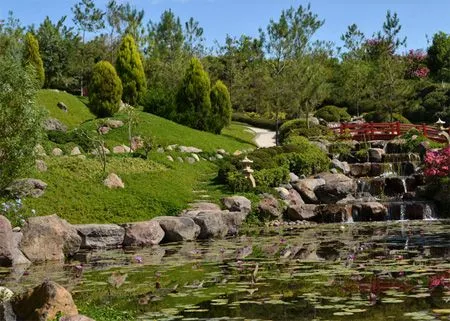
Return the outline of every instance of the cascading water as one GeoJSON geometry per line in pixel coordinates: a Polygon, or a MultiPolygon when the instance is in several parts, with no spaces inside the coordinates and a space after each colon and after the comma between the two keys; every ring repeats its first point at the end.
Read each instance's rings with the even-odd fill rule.
{"type": "Polygon", "coordinates": [[[405,195],[408,191],[407,192],[406,178],[404,178],[403,176],[402,181],[404,192],[405,195]]]}
{"type": "Polygon", "coordinates": [[[405,204],[401,204],[400,207],[400,221],[405,221],[406,212],[406,208],[405,204]]]}
{"type": "Polygon", "coordinates": [[[424,220],[436,220],[436,218],[434,214],[434,212],[432,208],[429,204],[425,204],[424,213],[424,220]]]}

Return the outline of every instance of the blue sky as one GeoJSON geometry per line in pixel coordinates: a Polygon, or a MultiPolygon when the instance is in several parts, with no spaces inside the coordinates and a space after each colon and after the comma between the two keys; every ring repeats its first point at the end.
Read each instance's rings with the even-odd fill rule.
{"type": "MultiPolygon", "coordinates": [[[[438,31],[450,32],[450,1],[444,0],[311,0],[312,11],[318,14],[321,19],[325,19],[325,24],[316,35],[318,39],[332,41],[339,44],[339,37],[346,29],[349,24],[356,23],[369,37],[375,31],[380,30],[388,9],[398,13],[402,26],[402,35],[408,38],[408,48],[427,48],[426,34],[431,39],[432,35],[438,31]]],[[[193,16],[205,30],[205,37],[208,45],[212,45],[215,39],[222,43],[226,34],[237,36],[244,34],[255,37],[258,33],[258,27],[266,27],[271,18],[277,19],[281,11],[291,6],[306,5],[308,1],[292,0],[129,0],[130,3],[146,12],[145,20],[157,21],[164,10],[169,8],[184,21],[193,16]]],[[[26,25],[33,23],[38,25],[48,14],[54,21],[64,15],[68,15],[71,22],[71,7],[80,0],[0,0],[0,18],[5,18],[9,10],[26,25]]],[[[97,6],[103,8],[108,0],[95,0],[97,6]]]]}

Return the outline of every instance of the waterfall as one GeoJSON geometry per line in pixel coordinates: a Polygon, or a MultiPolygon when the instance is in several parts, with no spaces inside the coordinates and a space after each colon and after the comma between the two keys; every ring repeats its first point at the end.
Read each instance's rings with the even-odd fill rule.
{"type": "Polygon", "coordinates": [[[435,220],[434,212],[432,208],[429,204],[425,204],[424,213],[424,220],[435,220]]]}
{"type": "Polygon", "coordinates": [[[408,191],[407,192],[406,178],[404,178],[403,176],[402,181],[404,192],[405,195],[408,191]]]}
{"type": "Polygon", "coordinates": [[[405,204],[402,203],[400,206],[400,221],[405,221],[406,208],[405,204]]]}

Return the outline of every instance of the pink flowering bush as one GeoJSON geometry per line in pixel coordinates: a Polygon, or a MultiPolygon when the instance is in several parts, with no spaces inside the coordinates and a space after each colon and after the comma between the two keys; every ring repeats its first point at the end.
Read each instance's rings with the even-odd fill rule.
{"type": "Polygon", "coordinates": [[[424,172],[426,176],[435,177],[450,177],[450,146],[439,150],[431,150],[426,153],[424,161],[426,166],[425,172],[424,172]]]}
{"type": "Polygon", "coordinates": [[[414,79],[421,79],[425,78],[429,75],[430,71],[428,67],[426,67],[426,60],[427,56],[425,52],[421,50],[412,50],[412,48],[405,57],[408,65],[407,72],[407,77],[414,79]]]}

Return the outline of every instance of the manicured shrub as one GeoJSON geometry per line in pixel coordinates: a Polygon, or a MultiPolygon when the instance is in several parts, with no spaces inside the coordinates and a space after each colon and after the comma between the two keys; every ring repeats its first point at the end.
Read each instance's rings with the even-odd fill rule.
{"type": "Polygon", "coordinates": [[[306,120],[300,119],[293,119],[295,120],[286,121],[280,128],[279,135],[279,139],[280,143],[285,144],[287,143],[289,137],[294,136],[315,137],[326,136],[331,135],[331,131],[325,126],[319,125],[312,125],[311,123],[309,128],[307,128],[306,120]]]}
{"type": "Polygon", "coordinates": [[[93,67],[92,78],[89,87],[89,106],[93,114],[99,117],[106,117],[114,115],[119,110],[122,93],[122,83],[113,66],[108,61],[100,61],[93,67]]]}
{"type": "Polygon", "coordinates": [[[151,88],[153,89],[148,89],[142,100],[142,104],[145,112],[151,113],[171,120],[176,120],[176,103],[174,94],[166,89],[158,87],[151,88]]]}
{"type": "Polygon", "coordinates": [[[22,174],[33,165],[33,150],[40,138],[42,133],[41,122],[42,124],[42,111],[36,107],[34,101],[37,87],[34,77],[34,71],[29,69],[32,67],[24,68],[20,63],[4,56],[0,57],[0,125],[0,167],[0,191],[10,184],[13,180],[22,174]]]}
{"type": "Polygon", "coordinates": [[[228,126],[231,121],[232,108],[230,96],[229,92],[226,86],[219,79],[212,88],[210,93],[211,107],[211,112],[209,118],[209,126],[208,130],[217,134],[220,134],[222,128],[228,126]]]}
{"type": "MultiPolygon", "coordinates": [[[[244,113],[240,113],[238,112],[232,114],[232,120],[238,122],[244,123],[255,127],[260,128],[266,129],[274,131],[276,130],[276,121],[271,119],[253,117],[244,113]]],[[[279,126],[282,126],[283,122],[284,121],[279,121],[279,126]]]]}
{"type": "Polygon", "coordinates": [[[351,120],[351,116],[347,112],[345,108],[340,108],[335,106],[329,105],[328,105],[317,110],[315,114],[316,117],[321,118],[328,122],[338,122],[349,121],[351,120]]]}
{"type": "MultiPolygon", "coordinates": [[[[364,117],[365,121],[370,122],[391,122],[391,117],[389,113],[385,113],[377,111],[373,111],[373,112],[366,113],[363,117],[364,117]]],[[[396,113],[393,113],[392,118],[393,116],[393,121],[398,121],[402,123],[410,123],[410,121],[406,118],[400,114],[396,113]]]]}
{"type": "Polygon", "coordinates": [[[208,130],[209,119],[211,112],[210,87],[210,80],[208,74],[205,72],[201,63],[197,58],[192,58],[186,72],[181,85],[177,94],[177,102],[178,122],[193,128],[201,130],[208,130]]]}
{"type": "Polygon", "coordinates": [[[25,37],[25,41],[23,57],[23,62],[25,66],[28,65],[32,66],[35,70],[37,83],[39,88],[43,87],[45,79],[45,73],[42,60],[39,51],[39,45],[37,40],[32,33],[28,32],[25,37]]]}
{"type": "Polygon", "coordinates": [[[141,56],[133,38],[131,35],[126,35],[122,41],[117,54],[116,65],[117,73],[121,79],[123,88],[122,99],[124,102],[134,106],[138,104],[138,103],[145,93],[146,89],[146,80],[143,65],[141,60],[141,56]]]}

